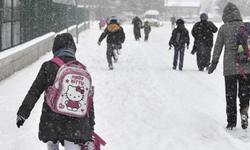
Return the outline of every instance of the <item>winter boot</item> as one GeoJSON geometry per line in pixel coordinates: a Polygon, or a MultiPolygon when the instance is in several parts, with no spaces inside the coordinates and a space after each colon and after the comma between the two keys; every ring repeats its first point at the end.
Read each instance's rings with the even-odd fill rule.
{"type": "Polygon", "coordinates": [[[199,71],[204,71],[204,68],[199,68],[199,71]]]}
{"type": "Polygon", "coordinates": [[[58,142],[54,144],[52,141],[48,141],[47,144],[47,146],[48,150],[59,150],[59,142],[58,142]]]}
{"type": "Polygon", "coordinates": [[[248,107],[245,107],[245,108],[241,110],[241,125],[242,129],[247,129],[248,125],[248,107]]]}
{"type": "Polygon", "coordinates": [[[113,64],[109,64],[109,70],[113,70],[113,64]]]}
{"type": "Polygon", "coordinates": [[[237,124],[229,123],[228,124],[226,127],[228,130],[232,130],[235,129],[236,125],[237,124]]]}
{"type": "Polygon", "coordinates": [[[237,115],[235,114],[233,115],[228,115],[227,118],[228,118],[227,121],[228,123],[226,127],[228,130],[231,130],[235,129],[237,120],[237,115]]]}

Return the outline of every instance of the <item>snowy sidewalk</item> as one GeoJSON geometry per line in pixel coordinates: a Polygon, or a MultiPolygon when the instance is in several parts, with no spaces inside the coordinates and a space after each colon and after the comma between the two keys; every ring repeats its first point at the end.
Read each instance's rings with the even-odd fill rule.
{"type": "MultiPolygon", "coordinates": [[[[190,54],[192,46],[193,38],[190,33],[191,44],[190,49],[185,52],[184,66],[182,71],[172,69],[173,50],[168,51],[168,42],[171,34],[170,23],[165,23],[163,27],[155,28],[153,26],[148,42],[134,40],[133,32],[133,28],[131,24],[126,24],[122,25],[126,34],[126,39],[119,60],[114,66],[114,71],[108,70],[108,65],[106,59],[106,39],[102,42],[101,46],[97,46],[97,41],[102,31],[98,29],[97,22],[91,29],[80,34],[77,52],[77,58],[86,65],[93,78],[93,84],[95,87],[95,107],[96,123],[95,130],[107,143],[103,150],[203,150],[248,150],[250,142],[250,129],[242,130],[239,121],[235,131],[229,131],[225,129],[226,123],[226,115],[225,111],[226,107],[224,95],[224,79],[222,73],[222,60],[213,74],[208,75],[206,71],[199,72],[196,65],[196,56],[190,54]]],[[[15,123],[17,110],[30,87],[38,72],[42,63],[52,57],[52,53],[48,53],[33,64],[13,75],[0,83],[0,114],[1,119],[0,124],[0,150],[45,150],[47,145],[38,140],[38,127],[43,99],[42,95],[32,112],[30,117],[19,130],[15,123]]],[[[185,26],[191,31],[193,25],[189,24],[185,26]]],[[[142,36],[145,36],[142,29],[142,36]]]]}

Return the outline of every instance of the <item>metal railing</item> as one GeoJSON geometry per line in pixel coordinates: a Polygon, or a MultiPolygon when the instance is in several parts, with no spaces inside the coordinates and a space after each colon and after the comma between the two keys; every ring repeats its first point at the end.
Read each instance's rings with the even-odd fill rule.
{"type": "Polygon", "coordinates": [[[58,3],[54,3],[53,0],[0,0],[0,45],[0,52],[1,52],[10,48],[26,42],[31,40],[35,38],[50,32],[58,32],[69,27],[73,25],[78,24],[89,21],[89,9],[84,7],[78,7],[70,5],[58,3]]]}

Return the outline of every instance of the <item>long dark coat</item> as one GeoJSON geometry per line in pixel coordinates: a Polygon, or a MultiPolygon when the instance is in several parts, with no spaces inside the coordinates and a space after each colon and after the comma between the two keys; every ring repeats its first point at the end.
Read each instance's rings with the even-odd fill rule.
{"type": "Polygon", "coordinates": [[[142,26],[142,22],[140,18],[136,16],[132,21],[132,23],[134,26],[133,30],[135,39],[138,40],[141,38],[141,31],[140,30],[142,26]]]}
{"type": "Polygon", "coordinates": [[[200,20],[202,21],[195,23],[191,32],[195,40],[194,41],[194,45],[191,53],[193,54],[197,52],[197,64],[199,69],[203,69],[204,67],[208,67],[210,64],[211,52],[213,44],[213,33],[216,33],[218,29],[211,21],[204,20],[200,20]]]}
{"type": "Polygon", "coordinates": [[[196,46],[199,47],[203,46],[208,47],[212,47],[213,45],[213,33],[216,33],[218,29],[211,21],[201,20],[201,21],[196,23],[193,27],[192,32],[191,30],[193,37],[194,37],[196,46]]]}

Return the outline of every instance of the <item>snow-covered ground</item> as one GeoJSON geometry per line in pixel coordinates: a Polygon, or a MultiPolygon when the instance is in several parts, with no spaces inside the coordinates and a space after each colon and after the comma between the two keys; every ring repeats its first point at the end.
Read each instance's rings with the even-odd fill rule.
{"type": "MultiPolygon", "coordinates": [[[[139,41],[134,40],[132,24],[122,24],[126,34],[126,39],[118,63],[114,64],[114,71],[109,71],[106,59],[106,38],[99,47],[96,43],[102,31],[98,29],[97,22],[88,30],[80,34],[77,54],[77,58],[87,66],[93,78],[93,84],[95,87],[95,107],[96,123],[95,130],[108,144],[102,150],[215,150],[248,150],[250,142],[250,129],[242,130],[238,118],[238,124],[235,131],[229,131],[225,129],[226,123],[226,109],[224,91],[224,79],[222,73],[222,60],[213,74],[208,75],[206,71],[202,72],[198,71],[196,63],[196,56],[190,54],[193,40],[190,33],[191,41],[190,49],[185,52],[184,66],[182,71],[176,70],[172,70],[173,50],[168,50],[168,43],[171,32],[170,24],[165,22],[163,27],[153,28],[149,38],[149,42],[139,41]]],[[[16,113],[21,103],[37,74],[42,63],[52,57],[52,53],[47,53],[34,63],[26,68],[19,71],[4,81],[0,82],[0,150],[45,150],[47,145],[38,140],[38,126],[43,98],[43,94],[32,112],[30,117],[19,130],[16,126],[16,113]]],[[[192,25],[185,25],[191,32],[192,25]]],[[[218,27],[222,24],[217,24],[218,27]]],[[[142,36],[144,36],[143,29],[142,36]]]]}

